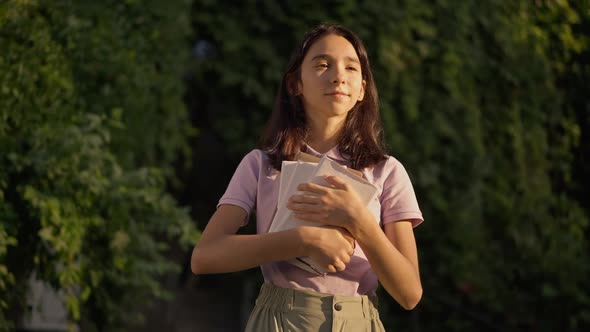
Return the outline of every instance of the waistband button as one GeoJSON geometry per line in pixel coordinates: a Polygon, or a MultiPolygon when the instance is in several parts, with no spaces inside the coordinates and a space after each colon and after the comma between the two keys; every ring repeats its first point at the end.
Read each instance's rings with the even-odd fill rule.
{"type": "Polygon", "coordinates": [[[341,311],[342,309],[342,305],[339,303],[338,303],[334,305],[334,309],[337,311],[341,311]]]}

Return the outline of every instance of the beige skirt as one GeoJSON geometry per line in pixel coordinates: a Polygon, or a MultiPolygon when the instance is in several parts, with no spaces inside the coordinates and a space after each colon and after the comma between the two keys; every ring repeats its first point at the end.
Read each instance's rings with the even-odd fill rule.
{"type": "Polygon", "coordinates": [[[334,332],[339,331],[362,332],[376,332],[385,331],[378,314],[376,297],[370,296],[344,296],[281,288],[265,283],[261,288],[259,295],[246,327],[246,332],[278,332],[305,331],[334,332]]]}

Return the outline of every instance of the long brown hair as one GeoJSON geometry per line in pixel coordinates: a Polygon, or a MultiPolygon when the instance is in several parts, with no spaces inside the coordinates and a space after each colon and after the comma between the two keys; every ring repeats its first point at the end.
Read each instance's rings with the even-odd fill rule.
{"type": "Polygon", "coordinates": [[[303,104],[300,97],[295,92],[297,84],[301,78],[300,68],[304,58],[312,45],[323,36],[330,35],[337,35],[345,38],[352,44],[360,60],[362,76],[366,83],[364,98],[360,101],[348,112],[338,146],[340,154],[345,157],[352,168],[359,170],[376,164],[385,158],[385,151],[382,140],[382,129],[380,123],[378,109],[378,94],[370,67],[367,52],[361,40],[351,31],[339,25],[326,25],[322,24],[307,33],[299,47],[293,53],[281,82],[275,101],[275,105],[259,147],[269,154],[271,165],[279,171],[283,160],[294,160],[304,146],[308,129],[303,104]]]}

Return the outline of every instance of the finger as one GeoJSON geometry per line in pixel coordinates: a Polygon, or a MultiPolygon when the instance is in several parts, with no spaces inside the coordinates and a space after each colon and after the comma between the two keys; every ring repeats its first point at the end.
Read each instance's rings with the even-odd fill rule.
{"type": "Polygon", "coordinates": [[[333,273],[337,272],[337,269],[333,266],[335,265],[330,264],[330,266],[329,264],[327,268],[328,270],[328,271],[333,273]]]}
{"type": "Polygon", "coordinates": [[[322,208],[321,206],[315,204],[299,203],[287,203],[287,208],[297,213],[317,213],[321,212],[322,208]]]}
{"type": "Polygon", "coordinates": [[[356,243],[355,238],[351,235],[349,231],[343,228],[340,228],[339,230],[344,238],[346,239],[352,248],[353,249],[356,247],[356,243]]]}
{"type": "Polygon", "coordinates": [[[324,180],[329,184],[333,186],[338,189],[346,190],[348,189],[348,185],[344,180],[337,176],[331,175],[333,176],[324,176],[324,180]]]}
{"type": "Polygon", "coordinates": [[[342,261],[338,261],[333,264],[334,268],[338,271],[344,271],[346,267],[346,266],[342,261]]]}
{"type": "Polygon", "coordinates": [[[325,214],[314,212],[303,212],[297,211],[296,213],[295,210],[293,216],[298,219],[302,220],[315,222],[322,223],[323,220],[325,220],[326,216],[325,214]]]}
{"type": "Polygon", "coordinates": [[[297,189],[301,191],[308,192],[309,192],[320,195],[325,194],[329,192],[329,188],[315,183],[307,182],[309,183],[302,183],[298,185],[297,189]]]}
{"type": "Polygon", "coordinates": [[[350,242],[354,242],[354,238],[350,232],[346,229],[344,228],[339,229],[339,230],[344,238],[350,242]]]}
{"type": "Polygon", "coordinates": [[[342,263],[348,264],[350,262],[352,254],[351,256],[345,256],[342,261],[344,262],[342,263]]]}
{"type": "Polygon", "coordinates": [[[319,202],[319,197],[316,195],[294,195],[290,197],[288,202],[291,203],[295,203],[314,204],[318,204],[319,202]]]}

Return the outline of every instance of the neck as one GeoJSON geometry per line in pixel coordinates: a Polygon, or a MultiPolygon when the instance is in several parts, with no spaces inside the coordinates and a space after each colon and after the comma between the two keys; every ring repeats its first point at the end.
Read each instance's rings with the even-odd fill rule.
{"type": "Polygon", "coordinates": [[[307,120],[309,131],[305,142],[316,151],[320,153],[325,153],[337,145],[341,132],[342,126],[344,122],[344,118],[332,117],[320,119],[311,117],[308,117],[307,120]]]}

